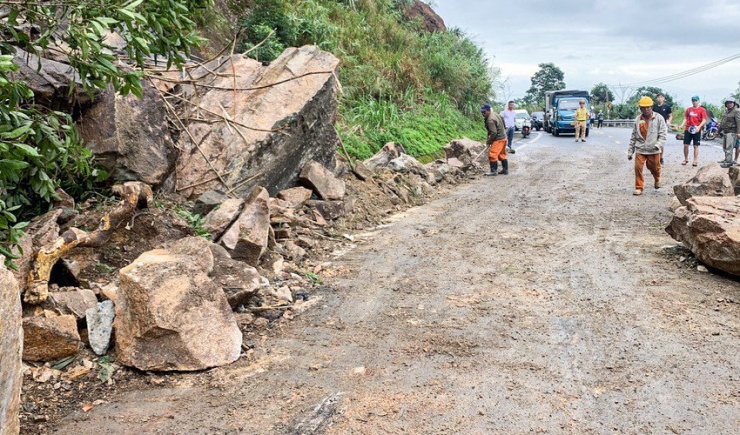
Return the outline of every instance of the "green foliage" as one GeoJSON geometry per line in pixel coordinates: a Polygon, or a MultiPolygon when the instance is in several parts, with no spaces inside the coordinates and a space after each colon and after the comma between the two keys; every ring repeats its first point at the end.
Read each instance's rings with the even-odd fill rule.
{"type": "Polygon", "coordinates": [[[564,74],[562,70],[553,63],[542,63],[538,65],[540,69],[531,77],[531,86],[525,96],[525,100],[528,104],[532,104],[539,107],[545,107],[545,92],[548,91],[565,89],[564,74]]]}
{"type": "Polygon", "coordinates": [[[590,93],[592,99],[591,104],[595,106],[600,104],[614,101],[614,96],[612,92],[605,83],[599,83],[593,87],[590,93]]]}
{"type": "Polygon", "coordinates": [[[175,213],[179,216],[184,219],[193,230],[197,236],[202,237],[209,239],[213,236],[204,228],[205,221],[204,217],[181,208],[176,208],[175,213]]]}
{"type": "MultiPolygon", "coordinates": [[[[73,195],[78,195],[106,177],[105,173],[94,168],[90,153],[82,144],[70,115],[44,107],[37,101],[26,83],[15,77],[18,67],[12,62],[18,48],[40,56],[49,51],[64,52],[86,92],[111,87],[121,94],[142,95],[140,66],[154,58],[162,57],[167,64],[181,64],[190,54],[190,50],[202,42],[195,32],[195,22],[189,18],[191,14],[211,4],[210,0],[63,0],[58,2],[16,2],[5,5],[6,19],[0,22],[0,97],[0,197],[4,218],[10,222],[44,211],[56,197],[55,189],[60,186],[73,195]],[[109,32],[118,33],[127,44],[124,50],[126,61],[116,54],[116,49],[104,41],[109,32]]],[[[0,232],[0,252],[8,252],[16,243],[20,228],[15,224],[15,232],[0,232]]],[[[6,264],[12,267],[10,255],[6,264]]]]}
{"type": "Polygon", "coordinates": [[[674,104],[674,100],[673,96],[658,87],[648,86],[644,86],[637,89],[634,93],[625,103],[637,107],[637,103],[640,98],[644,96],[648,96],[654,100],[656,99],[658,93],[663,93],[666,99],[666,103],[670,104],[672,107],[674,104]]]}

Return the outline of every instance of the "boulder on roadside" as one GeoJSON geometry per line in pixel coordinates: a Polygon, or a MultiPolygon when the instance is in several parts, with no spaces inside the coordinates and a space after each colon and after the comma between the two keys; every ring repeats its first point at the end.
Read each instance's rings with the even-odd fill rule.
{"type": "Polygon", "coordinates": [[[307,201],[311,199],[312,191],[303,187],[298,187],[292,188],[280,191],[277,196],[280,199],[285,201],[290,204],[291,207],[295,208],[299,208],[304,205],[307,201]]]}
{"type": "Polygon", "coordinates": [[[186,371],[201,370],[228,364],[237,360],[240,356],[242,337],[224,293],[189,256],[172,254],[165,250],[154,250],[145,253],[120,271],[120,284],[114,322],[117,359],[123,364],[143,370],[162,371],[186,371]]]}
{"type": "Polygon", "coordinates": [[[410,173],[418,175],[426,179],[428,173],[423,164],[413,157],[407,154],[403,154],[388,163],[387,167],[394,172],[404,174],[410,173]]]}
{"type": "Polygon", "coordinates": [[[740,197],[703,197],[699,196],[688,199],[686,206],[677,209],[671,222],[666,229],[669,235],[692,251],[699,260],[707,265],[740,277],[740,197]]]}
{"type": "Polygon", "coordinates": [[[68,315],[72,315],[78,320],[84,319],[87,310],[96,306],[98,302],[97,298],[94,292],[88,289],[74,289],[70,291],[51,292],[44,306],[48,308],[56,311],[60,314],[68,315]]]}
{"type": "Polygon", "coordinates": [[[267,248],[270,231],[269,195],[266,189],[257,186],[245,200],[245,204],[241,213],[237,219],[223,235],[220,240],[220,244],[227,249],[233,259],[243,261],[252,266],[257,266],[260,258],[267,248]]]}
{"type": "Polygon", "coordinates": [[[5,258],[0,254],[0,434],[4,435],[19,434],[19,426],[20,397],[23,367],[21,360],[23,345],[23,332],[21,314],[21,303],[19,286],[12,273],[5,268],[4,263],[5,258]]]}
{"type": "Polygon", "coordinates": [[[142,83],[144,97],[140,99],[133,95],[122,96],[111,89],[104,92],[92,107],[82,113],[78,123],[80,133],[88,148],[95,156],[97,161],[108,169],[113,179],[120,182],[131,181],[140,181],[155,186],[160,186],[173,170],[178,151],[169,133],[166,107],[157,90],[147,83],[142,83]]]}
{"type": "Polygon", "coordinates": [[[356,161],[354,167],[353,171],[352,171],[359,180],[364,181],[372,178],[374,173],[361,161],[356,161]]]}
{"type": "Polygon", "coordinates": [[[369,170],[374,171],[378,168],[387,167],[390,161],[406,153],[402,145],[389,142],[383,146],[379,152],[363,162],[364,166],[369,170]]]}
{"type": "Polygon", "coordinates": [[[340,200],[344,198],[345,194],[345,182],[335,177],[333,173],[316,161],[311,161],[306,164],[299,175],[300,180],[314,191],[322,200],[340,200]]]}
{"type": "Polygon", "coordinates": [[[219,240],[224,233],[235,221],[242,211],[244,204],[244,200],[240,198],[232,198],[224,201],[224,202],[214,209],[205,217],[203,226],[205,230],[211,234],[214,240],[219,240]]]}
{"type": "Polygon", "coordinates": [[[702,196],[734,196],[734,188],[727,170],[723,168],[717,163],[712,163],[699,169],[694,177],[681,184],[674,186],[674,192],[682,205],[686,206],[688,198],[702,196]]]}
{"type": "Polygon", "coordinates": [[[330,53],[322,51],[313,45],[299,48],[288,48],[276,59],[265,66],[260,62],[238,54],[228,58],[220,57],[191,73],[194,77],[210,87],[200,88],[193,102],[197,107],[186,106],[188,111],[197,110],[202,121],[191,120],[188,125],[189,134],[183,134],[178,145],[182,148],[177,164],[176,190],[188,198],[193,198],[210,189],[234,189],[234,195],[243,196],[257,186],[264,186],[272,196],[283,189],[294,185],[301,169],[307,162],[314,160],[327,167],[334,167],[335,153],[340,141],[334,126],[337,110],[337,104],[339,59],[330,53]],[[215,172],[227,183],[222,185],[215,172]]]}
{"type": "Polygon", "coordinates": [[[82,343],[77,328],[77,322],[74,315],[60,315],[45,317],[40,316],[23,318],[24,342],[23,359],[29,361],[54,361],[77,354],[82,343]]]}
{"type": "Polygon", "coordinates": [[[326,221],[334,220],[345,215],[351,211],[351,208],[348,208],[348,203],[345,201],[330,201],[312,200],[307,202],[308,206],[315,209],[326,221]]]}
{"type": "Polygon", "coordinates": [[[420,20],[425,30],[429,32],[443,32],[447,30],[444,20],[436,13],[430,5],[420,0],[414,0],[405,3],[406,5],[403,11],[404,18],[408,21],[420,20]]]}
{"type": "Polygon", "coordinates": [[[180,239],[165,248],[172,254],[190,256],[196,264],[197,264],[209,275],[214,269],[215,260],[211,248],[212,242],[202,237],[193,236],[180,239]]]}
{"type": "Polygon", "coordinates": [[[482,143],[465,138],[462,139],[454,140],[444,146],[445,155],[448,160],[455,159],[461,163],[463,168],[466,170],[481,164],[475,160],[481,156],[484,149],[487,147],[482,143]]]}
{"type": "Polygon", "coordinates": [[[115,316],[114,304],[111,299],[97,304],[93,307],[87,310],[86,315],[86,319],[88,334],[88,339],[90,346],[97,355],[105,355],[109,347],[113,328],[113,324],[115,316]]]}

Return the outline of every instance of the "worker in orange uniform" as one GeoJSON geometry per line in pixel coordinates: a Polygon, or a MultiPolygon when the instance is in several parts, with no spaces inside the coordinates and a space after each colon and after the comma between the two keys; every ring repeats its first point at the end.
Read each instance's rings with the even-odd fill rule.
{"type": "Polygon", "coordinates": [[[480,109],[485,121],[485,124],[488,134],[486,143],[489,148],[488,152],[490,171],[486,175],[491,176],[495,176],[499,174],[498,169],[498,162],[501,161],[502,167],[501,175],[508,175],[508,163],[506,151],[507,140],[506,129],[503,119],[497,114],[492,112],[490,104],[484,104],[480,109]]]}
{"type": "Polygon", "coordinates": [[[589,113],[588,108],[585,107],[586,101],[581,99],[579,102],[579,107],[575,113],[575,142],[579,142],[579,137],[582,142],[586,142],[586,136],[587,122],[589,118],[589,113]]]}
{"type": "Polygon", "coordinates": [[[653,176],[655,189],[659,189],[661,185],[661,167],[660,160],[665,144],[667,132],[667,124],[663,117],[653,111],[653,101],[650,97],[644,96],[637,102],[641,113],[635,120],[630,141],[628,156],[629,161],[635,156],[635,189],[632,195],[642,195],[644,188],[643,170],[645,165],[653,176]]]}

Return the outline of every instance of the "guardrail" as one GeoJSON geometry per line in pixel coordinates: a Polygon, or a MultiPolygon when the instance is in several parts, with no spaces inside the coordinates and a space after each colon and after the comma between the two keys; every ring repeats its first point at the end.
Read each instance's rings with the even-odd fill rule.
{"type": "Polygon", "coordinates": [[[634,124],[634,119],[622,119],[618,120],[603,120],[603,124],[602,125],[606,127],[632,127],[634,124]]]}

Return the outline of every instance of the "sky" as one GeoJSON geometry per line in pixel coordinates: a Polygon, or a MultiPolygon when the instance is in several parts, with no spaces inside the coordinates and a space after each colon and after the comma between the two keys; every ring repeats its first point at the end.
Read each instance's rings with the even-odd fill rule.
{"type": "MultiPolygon", "coordinates": [[[[659,78],[696,68],[740,53],[740,0],[575,0],[567,1],[539,0],[431,0],[432,7],[444,20],[448,28],[460,28],[483,49],[495,67],[499,68],[504,85],[497,90],[497,101],[522,98],[531,84],[531,76],[539,69],[538,64],[552,62],[564,71],[567,88],[589,90],[600,81],[610,85],[631,84],[659,78]]],[[[740,78],[740,58],[723,65],[689,77],[657,85],[675,97],[679,105],[688,106],[692,95],[699,95],[703,101],[719,104],[737,89],[740,78]]],[[[616,88],[615,99],[628,98],[635,89],[627,87],[623,92],[616,88]]]]}

